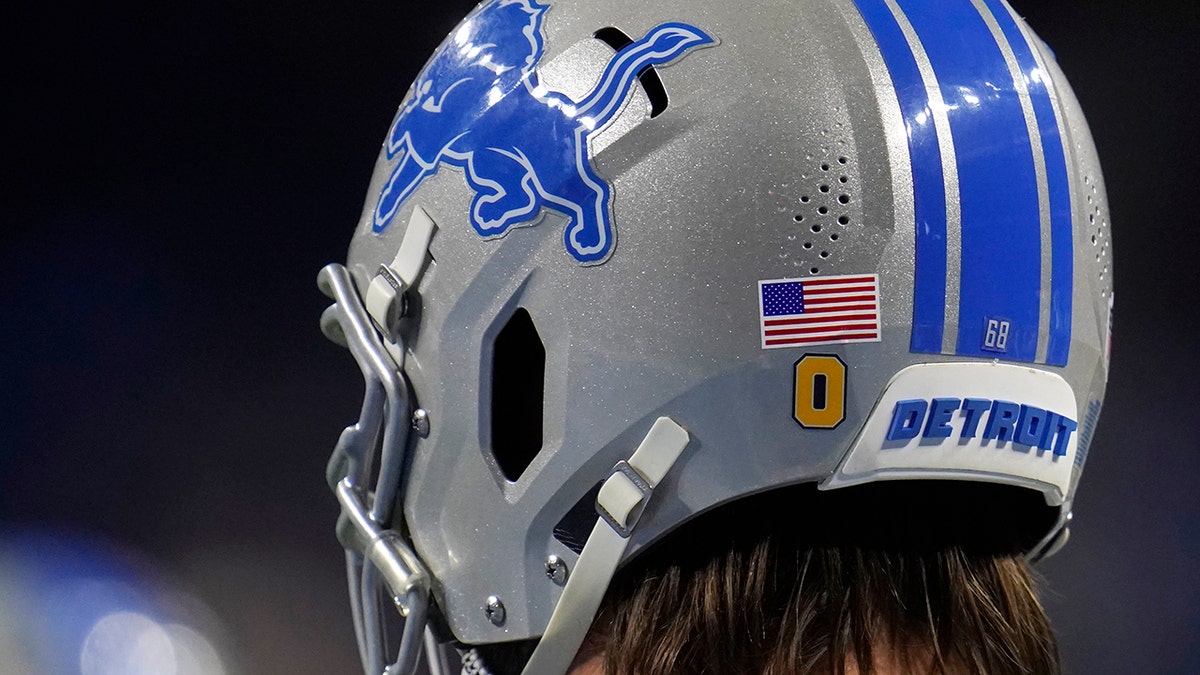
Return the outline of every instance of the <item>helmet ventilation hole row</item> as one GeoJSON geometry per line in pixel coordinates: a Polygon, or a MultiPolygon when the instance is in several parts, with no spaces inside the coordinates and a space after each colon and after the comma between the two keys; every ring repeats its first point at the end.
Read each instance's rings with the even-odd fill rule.
{"type": "MultiPolygon", "coordinates": [[[[800,207],[794,210],[792,221],[801,226],[801,236],[788,236],[789,242],[802,238],[801,256],[793,261],[794,266],[806,269],[811,276],[820,274],[820,263],[833,259],[839,242],[844,241],[848,228],[854,221],[851,212],[854,188],[851,171],[851,159],[845,155],[840,155],[822,162],[812,174],[805,173],[800,176],[801,181],[814,180],[813,187],[801,193],[798,199],[800,207]]],[[[780,257],[790,257],[786,250],[780,257]]]]}
{"type": "Polygon", "coordinates": [[[1109,224],[1106,210],[1102,207],[1096,180],[1091,175],[1085,175],[1084,180],[1088,214],[1089,226],[1091,233],[1090,242],[1095,250],[1095,261],[1102,290],[1102,296],[1108,295],[1110,285],[1109,264],[1110,266],[1109,250],[1111,239],[1109,224]]]}

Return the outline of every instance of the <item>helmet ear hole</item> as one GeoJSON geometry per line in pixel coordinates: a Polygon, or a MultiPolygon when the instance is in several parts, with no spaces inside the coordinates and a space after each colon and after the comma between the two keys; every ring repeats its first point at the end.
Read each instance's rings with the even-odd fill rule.
{"type": "Polygon", "coordinates": [[[502,473],[510,481],[516,481],[540,451],[543,444],[543,415],[546,351],[528,310],[519,307],[497,335],[494,345],[492,369],[491,406],[491,451],[502,473]]]}

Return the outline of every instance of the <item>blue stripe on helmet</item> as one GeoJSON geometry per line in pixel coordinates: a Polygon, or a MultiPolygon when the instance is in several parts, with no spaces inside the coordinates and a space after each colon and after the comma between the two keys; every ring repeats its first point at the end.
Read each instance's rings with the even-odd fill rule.
{"type": "MultiPolygon", "coordinates": [[[[996,352],[983,347],[988,324],[997,320],[1008,323],[1006,359],[1035,362],[1040,328],[1041,259],[1041,216],[1031,142],[1022,105],[1003,53],[971,1],[929,2],[921,0],[893,0],[914,30],[937,79],[953,138],[970,140],[954,146],[961,218],[960,283],[955,353],[959,355],[995,357],[996,352]]],[[[935,143],[939,139],[929,122],[929,100],[912,52],[895,17],[883,1],[855,0],[881,48],[909,130],[915,196],[917,202],[914,330],[910,348],[918,352],[943,352],[941,341],[930,339],[944,331],[944,286],[946,277],[945,185],[930,184],[928,179],[945,175],[935,143]]],[[[1059,206],[1065,169],[1063,157],[1047,157],[1048,171],[1054,174],[1051,206],[1059,206]]],[[[1070,323],[1069,303],[1052,302],[1052,327],[1070,323]]],[[[1047,109],[1052,115],[1044,85],[1040,85],[1036,112],[1040,129],[1045,127],[1038,109],[1047,109]]],[[[1070,279],[1052,271],[1052,285],[1065,284],[1069,298],[1070,279]]],[[[1051,115],[1052,139],[1061,154],[1061,137],[1051,115]]],[[[1055,338],[1052,352],[1054,359],[1062,357],[1061,336],[1055,338]]],[[[1070,256],[1070,239],[1055,251],[1070,256]]],[[[1023,38],[1016,47],[1033,59],[1023,38]]],[[[1052,241],[1064,238],[1058,229],[1052,229],[1052,241]]]]}
{"type": "Polygon", "coordinates": [[[1062,137],[1051,98],[1049,75],[1040,68],[1030,45],[1006,6],[999,0],[984,0],[1011,46],[1025,78],[1035,113],[1045,159],[1050,203],[1051,227],[1051,283],[1049,339],[1046,362],[1052,365],[1067,365],[1071,339],[1073,273],[1073,236],[1070,192],[1065,154],[1062,137]]]}
{"type": "Polygon", "coordinates": [[[940,147],[924,84],[914,56],[895,18],[883,0],[854,0],[876,40],[895,88],[907,128],[913,175],[915,222],[915,274],[913,326],[910,348],[913,352],[941,353],[943,341],[946,274],[946,240],[947,224],[944,175],[940,157],[940,147]]]}
{"type": "Polygon", "coordinates": [[[1032,362],[1036,357],[1040,317],[1041,231],[1036,177],[1026,122],[1005,58],[984,21],[970,2],[919,2],[911,0],[901,4],[922,41],[939,82],[954,138],[970,140],[955,144],[962,226],[961,278],[956,354],[994,357],[996,352],[983,350],[988,320],[1010,321],[1006,358],[1032,362]]]}

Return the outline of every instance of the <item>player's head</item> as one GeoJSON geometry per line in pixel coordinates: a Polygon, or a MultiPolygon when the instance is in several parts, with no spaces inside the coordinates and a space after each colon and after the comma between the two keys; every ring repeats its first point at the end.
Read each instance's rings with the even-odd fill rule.
{"type": "MultiPolygon", "coordinates": [[[[359,422],[343,432],[327,475],[344,508],[338,534],[349,552],[353,607],[366,669],[376,673],[397,656],[384,652],[377,591],[385,588],[407,615],[398,671],[414,662],[426,624],[435,638],[465,645],[537,645],[530,672],[560,672],[569,664],[615,572],[690,520],[776,489],[814,490],[816,509],[774,514],[781,521],[823,519],[820,496],[851,499],[884,482],[912,495],[953,485],[947,509],[984,524],[998,508],[1005,514],[1006,544],[1034,558],[1060,544],[1103,396],[1112,296],[1108,217],[1102,179],[1086,123],[1050,51],[1002,0],[795,2],[557,2],[487,0],[445,39],[409,91],[386,137],[346,263],[321,270],[320,286],[335,302],[322,319],[327,335],[351,348],[368,389],[359,422]]],[[[948,527],[935,509],[924,522],[933,531],[948,527]]]]}
{"type": "MultiPolygon", "coordinates": [[[[1060,671],[1055,637],[1037,594],[1031,569],[1023,554],[1025,533],[1011,513],[988,508],[1008,500],[1002,487],[942,481],[923,485],[884,482],[825,492],[810,484],[784,487],[747,497],[688,521],[617,572],[570,675],[741,675],[747,673],[845,675],[967,675],[1057,675],[1060,671]]],[[[520,672],[520,663],[503,651],[480,647],[494,673],[520,672]]]]}

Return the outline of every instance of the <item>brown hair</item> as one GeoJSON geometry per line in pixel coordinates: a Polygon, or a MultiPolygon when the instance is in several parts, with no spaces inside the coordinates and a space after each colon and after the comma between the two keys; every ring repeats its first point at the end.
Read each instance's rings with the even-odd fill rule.
{"type": "Polygon", "coordinates": [[[1046,518],[1044,507],[1007,487],[913,484],[849,489],[818,494],[815,490],[794,488],[760,496],[689,523],[621,572],[613,583],[577,662],[603,653],[605,675],[729,674],[760,673],[770,675],[870,673],[885,665],[904,673],[1016,675],[1052,675],[1060,672],[1056,640],[1036,595],[1031,570],[1019,551],[1027,547],[1028,518],[1046,518]]]}

